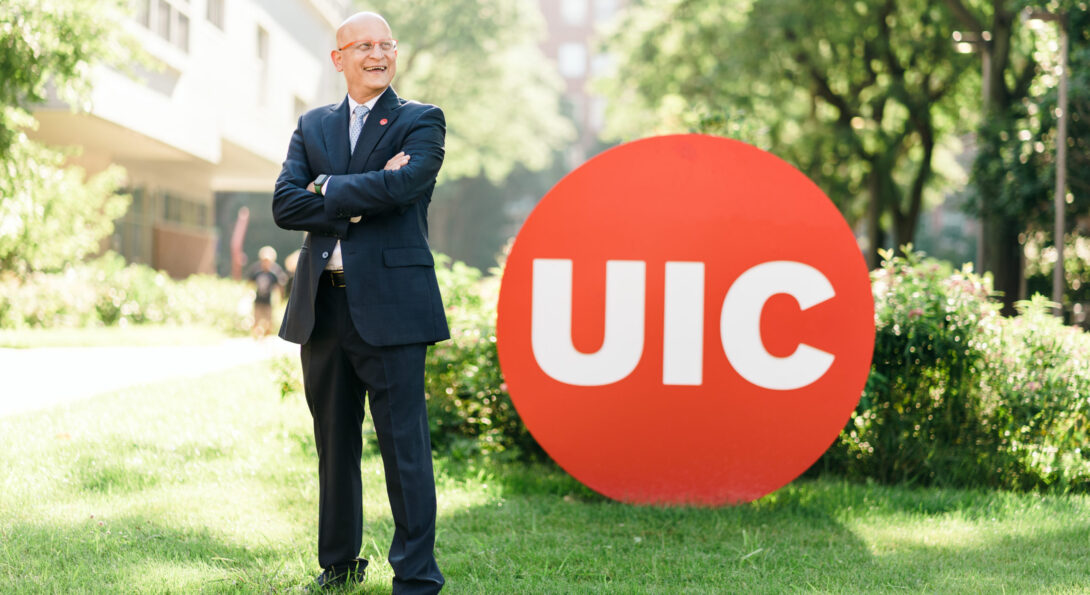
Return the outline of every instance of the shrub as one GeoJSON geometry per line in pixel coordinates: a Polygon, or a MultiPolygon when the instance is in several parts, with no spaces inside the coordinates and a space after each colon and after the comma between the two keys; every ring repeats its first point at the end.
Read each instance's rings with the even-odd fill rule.
{"type": "Polygon", "coordinates": [[[123,258],[113,253],[108,253],[92,261],[71,265],[58,273],[32,273],[22,280],[12,277],[0,279],[0,328],[70,328],[140,324],[203,325],[234,333],[246,333],[251,326],[253,291],[246,283],[204,275],[194,275],[182,281],[174,281],[163,273],[143,265],[125,263],[123,258]]]}
{"type": "Polygon", "coordinates": [[[519,417],[509,396],[499,365],[495,331],[496,308],[502,268],[493,275],[483,280],[479,270],[436,254],[437,274],[446,307],[452,338],[429,349],[426,377],[429,415],[435,449],[460,457],[478,452],[506,458],[535,458],[543,454],[519,417]]]}
{"type": "Polygon", "coordinates": [[[1000,485],[1022,489],[1049,486],[1065,491],[1090,489],[1090,343],[1090,334],[1064,324],[1050,312],[1054,304],[1037,295],[1030,301],[1017,303],[1021,315],[1004,321],[996,349],[989,352],[985,370],[987,401],[994,405],[995,428],[1002,448],[1008,455],[1009,467],[996,469],[1000,485]]]}
{"type": "MultiPolygon", "coordinates": [[[[835,472],[856,479],[889,483],[1022,489],[1090,490],[1090,365],[1090,334],[1064,325],[1048,313],[1049,303],[1040,297],[1020,304],[1020,316],[1009,319],[999,316],[987,279],[910,251],[900,258],[887,254],[881,268],[871,273],[877,334],[871,371],[860,402],[846,427],[813,471],[835,472]]],[[[433,444],[437,451],[460,458],[475,453],[526,458],[543,455],[513,408],[497,362],[494,326],[499,274],[483,279],[479,271],[437,255],[437,267],[453,338],[430,349],[427,362],[427,392],[433,444]]],[[[300,391],[297,359],[279,367],[283,386],[300,391]]]]}
{"type": "Polygon", "coordinates": [[[818,466],[859,479],[869,478],[892,483],[915,483],[960,486],[988,486],[1024,489],[1055,485],[1064,489],[1086,489],[1090,459],[1080,448],[1086,438],[1088,407],[1090,336],[1064,325],[1045,313],[1047,302],[1040,298],[1023,305],[1020,317],[1003,319],[989,297],[990,285],[967,268],[955,272],[949,265],[911,252],[897,259],[886,253],[882,266],[871,274],[875,304],[876,340],[871,372],[861,399],[848,425],[818,466]]]}
{"type": "MultiPolygon", "coordinates": [[[[509,459],[534,459],[544,454],[520,420],[504,384],[496,350],[495,317],[499,283],[499,274],[484,279],[480,270],[435,253],[437,276],[445,304],[452,337],[429,348],[426,363],[426,392],[433,449],[446,456],[458,459],[479,455],[509,459]]],[[[303,392],[298,357],[285,357],[274,366],[282,395],[303,392]]]]}

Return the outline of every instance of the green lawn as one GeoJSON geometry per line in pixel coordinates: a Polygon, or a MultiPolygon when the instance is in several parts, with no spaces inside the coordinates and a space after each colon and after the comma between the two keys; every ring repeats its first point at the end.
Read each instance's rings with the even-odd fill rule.
{"type": "MultiPolygon", "coordinates": [[[[862,486],[832,480],[800,481],[753,504],[716,510],[632,507],[605,501],[552,467],[439,462],[439,558],[451,593],[491,593],[928,592],[1090,592],[1090,497],[862,486]]],[[[301,399],[281,400],[265,363],[195,380],[132,388],[49,410],[0,418],[0,593],[201,592],[296,592],[316,575],[317,486],[309,415],[301,399]]],[[[360,593],[389,593],[391,573],[384,554],[392,533],[379,458],[373,447],[365,449],[365,556],[373,561],[360,593]]]]}

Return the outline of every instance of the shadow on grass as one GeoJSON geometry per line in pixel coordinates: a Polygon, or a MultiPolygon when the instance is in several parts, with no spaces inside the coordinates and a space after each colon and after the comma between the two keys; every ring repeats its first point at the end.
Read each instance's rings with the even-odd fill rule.
{"type": "Polygon", "coordinates": [[[1085,592],[1090,581],[1090,529],[1084,525],[1057,530],[1042,531],[1033,536],[1009,535],[990,538],[983,543],[935,545],[912,540],[897,544],[896,550],[877,556],[871,563],[868,581],[858,585],[862,590],[879,589],[942,592],[965,592],[988,593],[1013,592],[1085,592]]]}
{"type": "Polygon", "coordinates": [[[14,592],[178,592],[286,589],[298,586],[299,577],[282,563],[275,562],[283,556],[272,548],[228,543],[217,537],[208,529],[181,529],[164,525],[153,518],[141,516],[125,516],[106,520],[91,518],[69,524],[16,524],[4,529],[4,544],[0,548],[0,576],[14,592]]]}
{"type": "MultiPolygon", "coordinates": [[[[923,591],[1077,590],[1090,582],[1090,523],[1077,515],[1078,506],[1063,498],[1041,499],[1022,494],[949,490],[914,490],[850,484],[834,480],[800,481],[754,503],[715,509],[633,506],[612,502],[588,490],[554,466],[544,464],[487,478],[499,486],[496,498],[440,518],[439,557],[453,588],[461,592],[571,592],[672,593],[822,591],[848,592],[923,591]],[[1017,518],[1026,507],[1063,510],[1081,523],[1058,530],[1033,530],[1020,534],[1006,534],[988,515],[1017,518]],[[970,542],[943,539],[943,529],[936,530],[941,543],[928,543],[930,532],[917,527],[948,522],[967,534],[982,533],[970,542]],[[876,538],[859,524],[876,523],[883,536],[876,538]]],[[[465,471],[446,464],[445,472],[465,471]]]]}

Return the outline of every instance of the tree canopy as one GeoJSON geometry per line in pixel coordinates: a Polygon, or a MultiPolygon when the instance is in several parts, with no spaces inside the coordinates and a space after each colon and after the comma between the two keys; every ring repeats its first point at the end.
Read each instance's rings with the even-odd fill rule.
{"type": "MultiPolygon", "coordinates": [[[[1011,313],[1024,285],[1023,248],[1027,231],[1046,230],[1051,235],[1052,202],[1055,180],[1056,114],[1060,56],[1058,22],[1063,22],[1070,38],[1067,185],[1070,190],[1082,189],[1070,195],[1068,211],[1072,214],[1090,209],[1090,176],[1087,119],[1090,115],[1090,7],[1082,0],[945,0],[956,16],[957,25],[981,40],[977,54],[983,62],[981,119],[976,135],[977,155],[973,164],[970,208],[981,216],[984,223],[984,267],[994,274],[995,286],[1003,295],[1006,313],[1011,313]],[[1051,18],[1063,16],[1063,21],[1040,23],[1039,16],[1051,18]]],[[[1074,219],[1067,217],[1069,230],[1074,219]]]]}
{"type": "Polygon", "coordinates": [[[82,169],[65,167],[65,154],[28,139],[26,130],[37,125],[28,109],[45,101],[50,89],[77,106],[86,91],[91,66],[100,61],[120,61],[131,48],[117,26],[128,4],[120,0],[99,1],[91,0],[5,0],[0,6],[0,270],[21,275],[37,270],[54,270],[99,249],[99,241],[113,231],[113,220],[123,213],[129,199],[116,192],[122,181],[123,171],[114,166],[86,181],[82,169]]]}
{"type": "Polygon", "coordinates": [[[356,3],[358,8],[383,13],[398,37],[400,50],[398,77],[394,84],[403,96],[437,104],[445,110],[447,121],[447,155],[441,176],[450,179],[483,175],[494,182],[505,178],[517,164],[534,171],[548,167],[555,152],[574,136],[573,127],[560,111],[561,80],[537,45],[544,34],[543,19],[535,3],[500,0],[376,0],[356,3]]]}
{"type": "MultiPolygon", "coordinates": [[[[1068,156],[1069,188],[1087,188],[1086,120],[1090,90],[1090,32],[1087,3],[1080,0],[870,0],[830,3],[801,0],[647,0],[636,3],[609,43],[620,59],[617,74],[603,85],[612,99],[608,133],[622,139],[654,133],[692,131],[732,136],[769,150],[799,167],[825,190],[853,225],[864,228],[872,258],[874,249],[912,242],[925,200],[967,186],[970,209],[985,216],[985,265],[1010,306],[1018,296],[1023,232],[1048,224],[1055,172],[1057,34],[1054,23],[1033,31],[1029,11],[1065,14],[1071,39],[1068,156]]],[[[1088,209],[1086,192],[1073,192],[1068,201],[1072,214],[1088,209]]]]}
{"type": "MultiPolygon", "coordinates": [[[[956,148],[947,136],[963,117],[966,88],[961,76],[972,62],[956,52],[950,40],[946,7],[922,0],[877,0],[849,3],[818,3],[801,0],[652,0],[635,9],[613,41],[622,58],[611,93],[620,109],[611,114],[612,123],[632,121],[631,109],[651,110],[661,131],[688,130],[737,136],[788,160],[817,182],[853,223],[864,221],[870,254],[887,245],[911,243],[927,190],[937,187],[936,155],[948,156],[956,148]]],[[[624,136],[637,130],[616,126],[611,130],[624,136]]]]}

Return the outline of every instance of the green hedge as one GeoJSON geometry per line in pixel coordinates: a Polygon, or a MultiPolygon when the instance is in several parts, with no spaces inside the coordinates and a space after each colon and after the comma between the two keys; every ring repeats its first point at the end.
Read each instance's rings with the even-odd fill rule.
{"type": "Polygon", "coordinates": [[[165,274],[143,265],[126,265],[123,258],[112,252],[91,261],[72,265],[59,273],[33,273],[24,279],[12,277],[0,278],[0,328],[9,329],[37,328],[70,328],[140,324],[202,325],[240,334],[248,332],[252,324],[253,289],[245,283],[208,275],[194,275],[182,281],[175,281],[165,274]]]}
{"type": "Polygon", "coordinates": [[[495,269],[493,275],[483,279],[479,270],[437,254],[437,274],[446,307],[452,338],[429,348],[426,374],[429,417],[433,444],[438,451],[459,458],[478,453],[506,458],[541,458],[544,453],[526,429],[512,403],[500,370],[496,345],[495,322],[501,269],[495,269]]]}
{"type": "MultiPolygon", "coordinates": [[[[496,347],[495,316],[501,270],[484,279],[480,270],[435,253],[436,271],[452,337],[429,348],[426,363],[426,392],[432,443],[436,452],[457,459],[484,456],[495,458],[528,460],[541,458],[545,455],[522,423],[512,403],[501,375],[496,347]]],[[[302,378],[298,356],[285,356],[274,364],[282,396],[302,395],[302,378]]]]}
{"type": "Polygon", "coordinates": [[[983,486],[1022,489],[1051,488],[1085,491],[1090,487],[1090,453],[1086,448],[1090,403],[1090,335],[1065,325],[1047,312],[1050,304],[1041,297],[1019,304],[1020,315],[1011,319],[999,316],[997,303],[989,299],[990,284],[967,268],[955,272],[949,265],[912,252],[903,258],[887,256],[881,267],[871,274],[875,300],[876,339],[871,371],[860,402],[844,432],[824,456],[819,468],[862,480],[869,479],[890,483],[958,486],[983,486]]]}
{"type": "MultiPolygon", "coordinates": [[[[860,481],[947,486],[1090,491],[1090,454],[1087,447],[1090,411],[1090,334],[1064,325],[1048,313],[1049,303],[1039,298],[1020,304],[1021,315],[1003,319],[990,295],[990,282],[970,272],[910,251],[906,257],[887,257],[871,278],[875,304],[876,340],[871,371],[862,397],[847,426],[813,471],[840,474],[860,481]]],[[[497,362],[494,323],[500,271],[485,279],[477,270],[437,255],[437,268],[453,337],[428,351],[427,385],[433,444],[441,455],[461,457],[479,454],[526,459],[543,455],[513,409],[497,362]]],[[[297,357],[280,363],[284,393],[300,391],[297,357]]]]}

